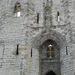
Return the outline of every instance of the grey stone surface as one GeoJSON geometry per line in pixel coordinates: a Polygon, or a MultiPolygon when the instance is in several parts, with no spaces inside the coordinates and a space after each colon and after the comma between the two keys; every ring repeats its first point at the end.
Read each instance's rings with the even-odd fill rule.
{"type": "MultiPolygon", "coordinates": [[[[46,73],[47,72],[51,70],[55,72],[58,75],[74,75],[75,73],[75,13],[75,0],[49,0],[48,4],[47,5],[47,0],[23,0],[19,1],[21,5],[21,16],[19,17],[14,17],[14,7],[17,0],[0,0],[0,74],[3,75],[45,75],[46,73]],[[42,59],[40,55],[42,55],[40,51],[42,50],[40,50],[42,46],[47,40],[51,40],[55,42],[55,43],[53,43],[55,50],[55,54],[59,55],[60,60],[59,61],[58,63],[56,62],[53,64],[51,60],[49,58],[49,63],[46,59],[45,62],[41,63],[42,59]],[[16,55],[17,44],[19,44],[19,48],[18,49],[19,53],[20,54],[16,55]],[[37,25],[37,13],[39,13],[39,22],[37,25]],[[59,12],[59,19],[60,21],[58,23],[57,18],[57,12],[59,12]],[[32,49],[32,58],[31,55],[31,47],[32,49]],[[46,9],[48,5],[48,12],[46,9]],[[68,55],[66,55],[66,50],[68,53],[68,55]],[[40,65],[42,65],[42,69],[41,67],[40,65]],[[67,50],[66,48],[67,45],[67,50]],[[54,44],[56,43],[56,45],[54,44]]],[[[45,51],[46,47],[45,45],[43,50],[45,51]]],[[[54,61],[56,61],[55,59],[54,61]]]]}

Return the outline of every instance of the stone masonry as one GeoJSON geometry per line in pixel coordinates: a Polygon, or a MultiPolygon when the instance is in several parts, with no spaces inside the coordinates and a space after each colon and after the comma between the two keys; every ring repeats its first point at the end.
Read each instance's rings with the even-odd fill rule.
{"type": "Polygon", "coordinates": [[[58,75],[75,75],[75,13],[75,0],[0,0],[0,75],[45,75],[51,70],[57,74],[58,75]],[[50,43],[54,45],[53,46],[55,51],[55,58],[53,59],[48,59],[44,58],[45,52],[47,48],[47,44],[48,46],[50,43]],[[15,3],[18,1],[21,5],[21,13],[20,17],[15,17],[14,14],[14,9],[15,3]],[[16,51],[18,50],[18,54],[16,54],[16,51]],[[47,41],[50,40],[50,42],[48,43],[47,41]],[[56,13],[59,12],[59,15],[56,13]],[[59,17],[59,22],[58,19],[58,15],[59,17]],[[39,14],[38,16],[37,18],[37,14],[39,14]],[[38,20],[38,24],[37,22],[38,20]],[[18,44],[18,48],[17,47],[18,44]]]}

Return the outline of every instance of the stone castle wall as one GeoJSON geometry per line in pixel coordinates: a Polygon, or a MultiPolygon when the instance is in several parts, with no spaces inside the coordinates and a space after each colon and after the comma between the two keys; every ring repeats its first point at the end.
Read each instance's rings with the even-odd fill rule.
{"type": "Polygon", "coordinates": [[[57,43],[60,47],[60,53],[61,71],[61,75],[74,75],[75,69],[75,53],[74,55],[75,49],[74,51],[75,47],[75,20],[74,22],[75,5],[74,7],[75,1],[73,0],[54,0],[50,1],[51,13],[51,19],[52,25],[47,28],[47,27],[44,22],[44,8],[46,5],[46,0],[23,0],[19,1],[21,5],[21,15],[19,18],[15,17],[14,16],[14,6],[17,1],[18,0],[0,0],[0,74],[3,75],[36,75],[40,75],[40,69],[39,62],[40,64],[39,57],[39,48],[47,39],[51,39],[57,42],[57,43]],[[17,56],[16,54],[17,44],[19,44],[19,53],[17,56]],[[60,20],[58,23],[57,19],[57,12],[59,12],[60,20]],[[39,13],[39,22],[37,25],[37,13],[39,13]],[[68,55],[66,55],[66,46],[67,48],[68,55]],[[32,49],[32,58],[31,55],[31,47],[32,49]]]}

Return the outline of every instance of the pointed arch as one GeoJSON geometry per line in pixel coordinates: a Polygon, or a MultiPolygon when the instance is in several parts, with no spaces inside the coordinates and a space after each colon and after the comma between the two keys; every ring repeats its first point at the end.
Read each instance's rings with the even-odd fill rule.
{"type": "Polygon", "coordinates": [[[35,37],[31,39],[32,49],[33,47],[33,49],[38,51],[39,59],[39,74],[42,75],[48,75],[46,74],[50,75],[48,74],[51,73],[54,75],[60,75],[61,66],[59,65],[61,64],[60,59],[60,51],[63,50],[63,49],[66,45],[66,39],[64,35],[60,34],[61,33],[54,31],[56,30],[49,29],[51,30],[46,31],[48,30],[45,30],[35,35],[35,37]],[[54,53],[54,57],[53,58],[49,58],[46,56],[47,52],[47,49],[48,45],[51,45],[49,44],[53,45],[54,50],[55,52],[54,53]],[[54,71],[50,71],[50,69],[52,70],[54,71]],[[41,46],[45,45],[44,46],[44,47],[41,46]]]}
{"type": "Polygon", "coordinates": [[[58,75],[56,73],[51,70],[52,71],[47,72],[46,75],[58,75]]]}
{"type": "Polygon", "coordinates": [[[35,48],[39,49],[42,44],[47,40],[50,39],[48,40],[52,40],[56,42],[60,50],[63,46],[64,48],[66,44],[66,39],[64,35],[60,34],[60,33],[50,29],[51,30],[47,31],[45,30],[40,33],[33,38],[32,39],[31,44],[32,42],[32,47],[35,48]]]}
{"type": "Polygon", "coordinates": [[[59,48],[56,42],[52,40],[48,39],[49,40],[44,41],[44,43],[40,46],[39,51],[41,55],[41,58],[49,58],[54,59],[55,58],[59,58],[60,56],[59,51],[60,53],[59,48]]]}

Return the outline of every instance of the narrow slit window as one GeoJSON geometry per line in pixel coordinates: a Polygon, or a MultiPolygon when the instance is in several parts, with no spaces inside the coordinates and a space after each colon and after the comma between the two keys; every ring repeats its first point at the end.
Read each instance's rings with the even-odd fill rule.
{"type": "Polygon", "coordinates": [[[37,25],[39,22],[39,13],[37,13],[37,25]]]}
{"type": "Polygon", "coordinates": [[[19,50],[18,52],[19,48],[19,44],[17,44],[16,55],[20,54],[19,53],[19,50]]]}
{"type": "Polygon", "coordinates": [[[32,47],[31,49],[31,58],[32,56],[32,47]]]}
{"type": "Polygon", "coordinates": [[[59,12],[57,12],[57,16],[59,16],[59,12]]]}
{"type": "Polygon", "coordinates": [[[59,12],[57,12],[57,21],[59,22],[60,21],[59,18],[59,12]]]}
{"type": "Polygon", "coordinates": [[[68,55],[67,46],[66,47],[66,55],[68,55]]]}

